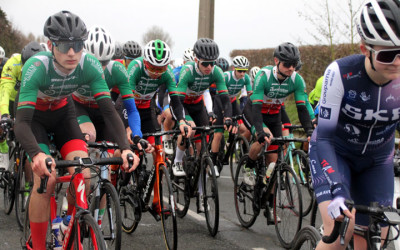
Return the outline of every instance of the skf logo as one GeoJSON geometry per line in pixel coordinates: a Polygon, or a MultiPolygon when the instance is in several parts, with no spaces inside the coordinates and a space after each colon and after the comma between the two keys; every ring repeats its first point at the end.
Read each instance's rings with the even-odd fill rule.
{"type": "Polygon", "coordinates": [[[321,163],[323,170],[327,172],[329,174],[333,173],[335,172],[326,160],[324,159],[321,163]]]}

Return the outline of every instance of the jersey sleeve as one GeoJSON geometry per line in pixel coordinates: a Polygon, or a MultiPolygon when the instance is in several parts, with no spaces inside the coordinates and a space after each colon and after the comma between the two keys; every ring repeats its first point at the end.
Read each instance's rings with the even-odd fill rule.
{"type": "Polygon", "coordinates": [[[229,94],[226,86],[224,74],[221,68],[217,66],[214,66],[213,73],[214,77],[214,81],[216,85],[218,95],[219,94],[229,94]]]}
{"type": "Polygon", "coordinates": [[[85,57],[85,61],[83,69],[84,75],[83,80],[89,85],[94,97],[96,101],[100,100],[104,98],[111,98],[107,83],[106,84],[104,73],[102,67],[102,66],[98,60],[93,56],[86,53],[85,57]]]}
{"type": "Polygon", "coordinates": [[[256,75],[256,77],[254,81],[254,86],[253,93],[250,98],[251,98],[253,104],[262,104],[264,96],[264,90],[267,79],[266,74],[263,70],[261,73],[256,75]]]}
{"type": "Polygon", "coordinates": [[[135,91],[136,89],[136,84],[139,80],[141,68],[140,65],[140,61],[136,60],[134,60],[129,64],[128,68],[128,72],[129,84],[132,90],[135,91]]]}
{"type": "MultiPolygon", "coordinates": [[[[344,89],[338,64],[334,62],[326,69],[324,76],[322,96],[324,97],[320,101],[320,111],[318,121],[316,141],[316,147],[318,158],[321,161],[316,164],[322,169],[331,188],[337,184],[341,184],[341,176],[338,170],[337,161],[334,145],[334,139],[339,116],[341,103],[344,95],[344,89]]],[[[345,198],[349,198],[344,190],[339,190],[336,195],[344,196],[345,198]]]]}
{"type": "Polygon", "coordinates": [[[245,89],[247,92],[252,91],[251,81],[250,77],[246,74],[244,79],[245,81],[245,89]]]}

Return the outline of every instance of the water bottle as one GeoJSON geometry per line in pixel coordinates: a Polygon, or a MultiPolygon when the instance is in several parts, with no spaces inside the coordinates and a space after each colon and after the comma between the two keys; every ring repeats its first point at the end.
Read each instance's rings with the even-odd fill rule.
{"type": "Polygon", "coordinates": [[[64,217],[67,212],[68,208],[67,193],[65,193],[65,195],[63,197],[61,212],[61,216],[64,217]]]}
{"type": "Polygon", "coordinates": [[[63,241],[61,239],[61,241],[59,240],[61,235],[60,228],[63,219],[61,217],[57,216],[52,222],[52,232],[53,236],[52,239],[54,248],[52,249],[57,250],[62,249],[62,245],[63,241]]]}
{"type": "Polygon", "coordinates": [[[268,179],[271,175],[274,169],[276,163],[275,162],[271,162],[268,167],[266,172],[266,176],[268,179]]]}
{"type": "Polygon", "coordinates": [[[69,224],[71,217],[71,215],[68,215],[63,218],[61,223],[60,224],[60,234],[58,239],[61,243],[61,246],[64,240],[65,234],[69,224]]]}

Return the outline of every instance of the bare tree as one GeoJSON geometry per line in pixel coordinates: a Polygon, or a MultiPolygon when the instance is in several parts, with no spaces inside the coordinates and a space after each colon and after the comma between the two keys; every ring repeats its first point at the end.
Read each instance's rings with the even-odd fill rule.
{"type": "Polygon", "coordinates": [[[175,43],[172,40],[171,36],[160,27],[158,26],[153,26],[148,29],[148,31],[143,35],[142,39],[142,43],[145,44],[152,40],[159,39],[163,41],[168,44],[171,49],[175,43]]]}

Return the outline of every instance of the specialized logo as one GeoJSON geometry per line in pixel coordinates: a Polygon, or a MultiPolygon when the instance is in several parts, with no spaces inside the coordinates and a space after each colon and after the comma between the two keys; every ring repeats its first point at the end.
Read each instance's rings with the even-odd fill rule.
{"type": "Polygon", "coordinates": [[[331,116],[331,108],[322,107],[321,106],[320,111],[319,117],[325,119],[330,120],[331,116]]]}
{"type": "Polygon", "coordinates": [[[85,202],[84,199],[84,195],[85,185],[82,179],[81,182],[79,184],[77,188],[77,192],[80,193],[80,197],[83,204],[85,202]]]}

